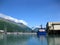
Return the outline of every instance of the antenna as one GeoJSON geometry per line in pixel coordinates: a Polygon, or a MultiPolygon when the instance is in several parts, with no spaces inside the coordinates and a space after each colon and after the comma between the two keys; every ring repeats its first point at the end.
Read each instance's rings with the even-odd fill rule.
{"type": "Polygon", "coordinates": [[[42,30],[42,25],[40,25],[40,26],[42,30]]]}

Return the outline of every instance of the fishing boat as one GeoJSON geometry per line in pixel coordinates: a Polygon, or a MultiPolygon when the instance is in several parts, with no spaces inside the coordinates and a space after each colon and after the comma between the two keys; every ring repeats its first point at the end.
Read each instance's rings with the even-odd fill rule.
{"type": "Polygon", "coordinates": [[[42,28],[38,30],[37,35],[46,35],[46,32],[44,28],[42,28]]]}

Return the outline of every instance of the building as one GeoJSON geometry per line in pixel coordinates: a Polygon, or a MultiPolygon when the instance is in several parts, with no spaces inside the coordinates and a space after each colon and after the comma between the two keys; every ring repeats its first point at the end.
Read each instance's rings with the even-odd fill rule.
{"type": "Polygon", "coordinates": [[[48,34],[60,34],[60,22],[48,22],[46,25],[46,30],[48,34]]]}
{"type": "Polygon", "coordinates": [[[4,31],[5,30],[0,30],[0,33],[3,33],[4,31]]]}

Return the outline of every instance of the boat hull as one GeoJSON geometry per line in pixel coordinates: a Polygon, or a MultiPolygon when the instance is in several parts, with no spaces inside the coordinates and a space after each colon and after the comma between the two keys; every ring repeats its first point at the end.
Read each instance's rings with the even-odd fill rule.
{"type": "Polygon", "coordinates": [[[46,35],[46,34],[45,30],[44,32],[39,32],[38,30],[37,35],[46,35]]]}

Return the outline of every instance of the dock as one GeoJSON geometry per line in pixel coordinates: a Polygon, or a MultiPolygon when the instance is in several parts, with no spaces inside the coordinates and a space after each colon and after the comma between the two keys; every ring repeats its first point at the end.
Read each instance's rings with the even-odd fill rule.
{"type": "Polygon", "coordinates": [[[60,34],[60,22],[48,22],[46,25],[46,30],[48,34],[60,34]]]}

